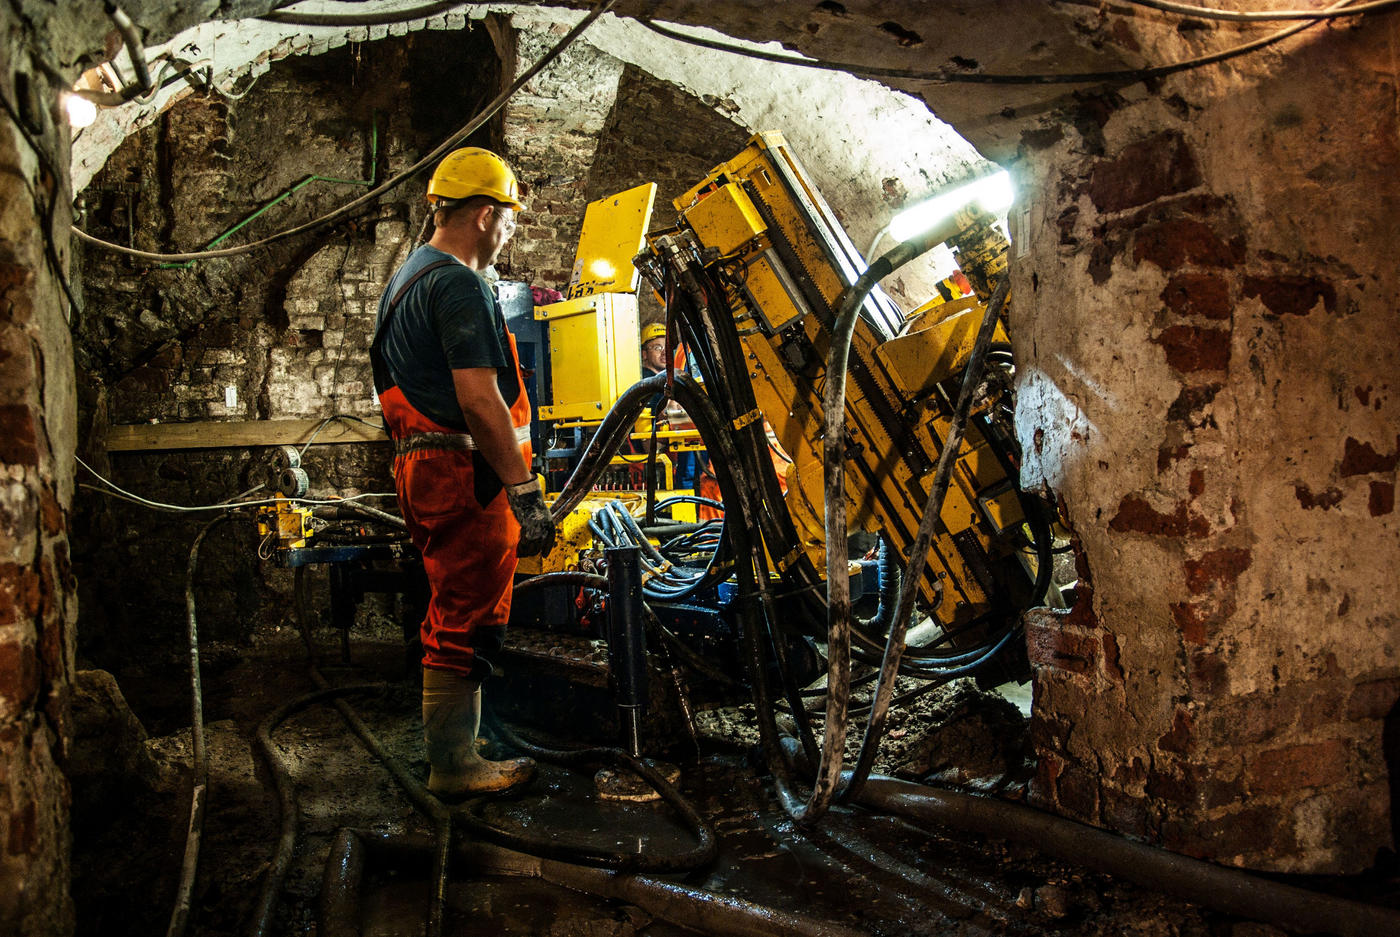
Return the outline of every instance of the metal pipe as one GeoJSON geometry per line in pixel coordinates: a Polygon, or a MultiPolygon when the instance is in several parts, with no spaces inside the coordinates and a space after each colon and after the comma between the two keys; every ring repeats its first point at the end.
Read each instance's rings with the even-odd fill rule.
{"type": "Polygon", "coordinates": [[[633,758],[641,757],[640,733],[642,717],[647,707],[647,682],[646,655],[642,614],[642,588],[640,570],[640,549],[634,546],[611,548],[606,550],[609,591],[608,618],[609,625],[608,654],[622,734],[623,749],[633,758]]]}
{"type": "Polygon", "coordinates": [[[1193,903],[1244,918],[1276,924],[1292,932],[1319,932],[1349,937],[1373,937],[1380,934],[1400,934],[1400,910],[1369,905],[1288,885],[1240,870],[1226,868],[1125,839],[1117,835],[1020,804],[936,789],[887,777],[871,777],[855,799],[860,805],[908,819],[1004,839],[1026,842],[1051,855],[1185,899],[1193,903]]]}

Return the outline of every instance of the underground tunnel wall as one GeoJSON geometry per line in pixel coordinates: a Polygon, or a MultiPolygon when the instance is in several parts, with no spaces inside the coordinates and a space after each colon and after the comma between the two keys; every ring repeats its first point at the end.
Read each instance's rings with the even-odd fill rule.
{"type": "MultiPolygon", "coordinates": [[[[1018,432],[1025,451],[1022,481],[1054,491],[1079,542],[1087,588],[1071,614],[1033,620],[1027,638],[1036,673],[1033,731],[1040,764],[1035,796],[1051,809],[1215,861],[1289,872],[1357,872],[1392,847],[1400,629],[1394,571],[1400,558],[1400,525],[1394,512],[1400,376],[1400,277],[1389,254],[1400,233],[1397,205],[1396,17],[1313,29],[1284,49],[1088,99],[1064,121],[1024,135],[1017,166],[1030,201],[1028,254],[1012,268],[1016,305],[1011,329],[1019,363],[1018,432]]],[[[1151,23],[1133,32],[1150,61],[1172,61],[1199,49],[1151,23]]]]}
{"type": "MultiPolygon", "coordinates": [[[[1154,819],[1174,811],[1185,850],[1230,861],[1320,871],[1361,868],[1390,834],[1385,722],[1400,695],[1395,658],[1395,418],[1385,395],[1395,385],[1393,240],[1395,26],[1372,16],[1356,34],[1331,26],[1288,44],[1262,65],[1241,63],[1114,96],[1082,95],[1078,107],[1050,114],[1008,148],[994,115],[1020,127],[993,91],[925,90],[939,113],[958,114],[955,92],[990,116],[958,124],[977,143],[1025,172],[1031,255],[1014,260],[1017,350],[1023,365],[1023,441],[1032,458],[1024,478],[1056,489],[1078,534],[1096,590],[1074,619],[1034,632],[1041,748],[1076,770],[1045,778],[1042,797],[1058,810],[1151,838],[1165,832],[1154,819]],[[1201,182],[1118,208],[1089,191],[1097,165],[1137,167],[1143,155],[1184,150],[1191,152],[1201,182]],[[1242,814],[1259,835],[1251,851],[1218,837],[1242,814]],[[1259,796],[1255,777],[1293,779],[1285,795],[1259,796]],[[1206,413],[1182,389],[1219,385],[1206,413]],[[1103,390],[1133,407],[1102,419],[1103,390]],[[1214,684],[1191,685],[1187,663],[1217,677],[1214,684]],[[1225,529],[1226,513],[1238,500],[1247,521],[1225,529]],[[1168,279],[1180,278],[1193,289],[1162,296],[1168,279]],[[1206,497],[1212,498],[1206,538],[1198,538],[1206,497]],[[1291,49],[1316,42],[1310,56],[1290,61],[1291,49]],[[1191,207],[1189,193],[1227,200],[1191,207]],[[1209,260],[1217,241],[1225,245],[1224,265],[1209,260]],[[1100,415],[1087,434],[1077,415],[1100,415]]],[[[43,256],[44,211],[34,211],[31,187],[58,190],[54,246],[66,258],[63,145],[55,109],[37,94],[37,138],[60,158],[52,188],[6,114],[2,147],[17,173],[3,175],[6,325],[21,350],[4,360],[21,441],[5,461],[12,483],[5,494],[20,583],[41,581],[45,563],[57,568],[55,601],[34,605],[29,587],[16,588],[4,641],[11,655],[0,754],[6,761],[3,872],[13,884],[0,923],[22,932],[62,933],[66,904],[33,898],[64,893],[64,795],[53,752],[61,747],[73,586],[62,572],[64,512],[71,499],[72,403],[62,293],[43,256]]],[[[100,46],[103,18],[95,7],[82,29],[28,32],[5,11],[9,62],[62,45],[65,65],[100,46]]],[[[1205,30],[1175,35],[1170,23],[1122,24],[1101,12],[1097,41],[1164,62],[1183,49],[1155,37],[1203,48],[1205,30]]],[[[743,34],[759,40],[788,35],[775,5],[743,34]]],[[[933,41],[940,3],[904,23],[933,41]]],[[[858,47],[873,62],[894,60],[872,41],[858,47]]],[[[13,72],[2,83],[12,101],[25,98],[13,72]]],[[[1002,29],[1009,49],[1020,41],[1016,29],[1002,29]]],[[[878,23],[856,15],[848,31],[878,23]]],[[[823,51],[799,35],[793,46],[823,51]]]]}

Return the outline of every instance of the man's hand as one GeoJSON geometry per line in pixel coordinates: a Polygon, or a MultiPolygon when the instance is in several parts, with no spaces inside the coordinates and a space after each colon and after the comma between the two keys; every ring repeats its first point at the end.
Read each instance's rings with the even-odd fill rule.
{"type": "Polygon", "coordinates": [[[525,557],[548,554],[553,545],[556,533],[556,526],[544,499],[543,492],[538,478],[532,477],[529,481],[505,487],[509,505],[521,528],[521,533],[517,551],[518,556],[525,557]]]}

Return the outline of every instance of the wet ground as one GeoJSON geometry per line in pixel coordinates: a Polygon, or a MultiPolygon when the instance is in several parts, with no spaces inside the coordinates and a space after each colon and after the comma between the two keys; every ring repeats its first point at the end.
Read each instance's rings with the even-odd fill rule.
{"type": "MultiPolygon", "coordinates": [[[[873,937],[1048,934],[1159,937],[1283,937],[1283,930],[1222,915],[1038,855],[1025,846],[911,825],[899,819],[840,806],[813,828],[797,827],[778,806],[768,780],[750,756],[743,707],[702,713],[700,754],[680,735],[670,757],[681,772],[681,788],[718,836],[719,856],[712,864],[668,880],[840,925],[873,937]]],[[[165,680],[127,679],[133,708],[154,735],[144,746],[148,757],[122,782],[113,768],[103,785],[76,786],[74,884],[81,935],[117,937],[165,931],[184,839],[190,749],[187,707],[178,661],[151,665],[165,680]]],[[[205,670],[206,717],[211,766],[205,834],[189,934],[245,934],[278,834],[277,802],[251,742],[257,723],[283,703],[313,689],[299,644],[285,634],[256,649],[208,649],[205,670]]],[[[372,834],[419,835],[429,830],[382,766],[357,743],[333,708],[318,704],[292,716],[274,732],[280,754],[296,783],[300,822],[297,849],[268,934],[317,935],[322,878],[337,830],[348,827],[372,834]]],[[[446,899],[445,935],[623,937],[689,935],[685,922],[527,877],[485,874],[464,857],[455,861],[446,899]]],[[[653,856],[685,851],[694,841],[665,804],[615,804],[597,799],[591,772],[545,765],[528,790],[478,806],[477,813],[501,829],[548,836],[555,844],[579,844],[653,856]]],[[[927,774],[1017,796],[1016,748],[997,741],[1015,722],[1017,706],[981,706],[963,690],[931,696],[891,722],[899,736],[882,769],[927,774]],[[971,766],[948,763],[950,724],[962,724],[965,744],[980,735],[990,756],[971,766]]],[[[416,693],[397,645],[359,643],[351,665],[323,668],[336,684],[386,680],[387,691],[353,701],[386,746],[421,778],[425,773],[416,693]]],[[[368,861],[358,895],[358,928],[363,937],[422,935],[431,892],[425,863],[380,857],[368,861]]],[[[538,729],[582,742],[589,708],[581,703],[538,729]]],[[[557,685],[545,695],[555,707],[568,706],[557,685]]],[[[541,685],[526,682],[534,707],[539,710],[541,685]]]]}

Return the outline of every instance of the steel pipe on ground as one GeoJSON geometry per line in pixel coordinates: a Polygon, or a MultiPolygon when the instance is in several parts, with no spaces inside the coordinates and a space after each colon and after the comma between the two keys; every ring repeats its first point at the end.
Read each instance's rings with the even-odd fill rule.
{"type": "Polygon", "coordinates": [[[1341,898],[1285,884],[1244,871],[1226,868],[1132,841],[1114,834],[1020,804],[943,790],[885,777],[870,777],[854,800],[863,806],[925,824],[933,824],[1005,839],[1025,842],[1062,859],[1180,897],[1193,903],[1248,919],[1276,924],[1292,931],[1360,937],[1400,933],[1400,911],[1341,898]]]}

